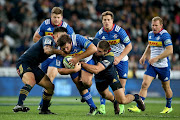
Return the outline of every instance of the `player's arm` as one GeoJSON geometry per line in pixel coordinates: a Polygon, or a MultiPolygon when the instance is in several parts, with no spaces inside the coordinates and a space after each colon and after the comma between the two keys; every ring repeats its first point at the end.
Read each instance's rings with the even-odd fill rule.
{"type": "Polygon", "coordinates": [[[48,55],[56,54],[64,56],[66,56],[66,55],[62,50],[56,49],[49,45],[45,45],[47,46],[44,46],[44,53],[46,53],[48,55]]]}
{"type": "Polygon", "coordinates": [[[152,64],[158,61],[159,60],[169,56],[169,55],[173,54],[173,47],[174,46],[170,45],[166,47],[163,53],[149,60],[149,63],[152,64]]]}
{"type": "Polygon", "coordinates": [[[37,31],[34,33],[33,40],[33,42],[36,43],[41,37],[37,31]]]}
{"type": "Polygon", "coordinates": [[[81,70],[81,64],[79,63],[75,65],[74,69],[60,68],[58,68],[58,70],[59,74],[63,75],[67,75],[70,74],[75,73],[81,70]]]}
{"type": "Polygon", "coordinates": [[[120,60],[124,58],[132,49],[132,44],[130,42],[124,49],[120,55],[118,57],[120,60]]]}
{"type": "Polygon", "coordinates": [[[148,56],[150,55],[150,48],[149,44],[148,44],[142,56],[139,61],[139,63],[143,65],[144,64],[147,57],[148,56]]]}
{"type": "Polygon", "coordinates": [[[97,74],[102,71],[106,69],[105,68],[104,65],[99,62],[98,63],[97,65],[91,65],[84,62],[81,62],[82,67],[88,71],[92,73],[97,74]]]}

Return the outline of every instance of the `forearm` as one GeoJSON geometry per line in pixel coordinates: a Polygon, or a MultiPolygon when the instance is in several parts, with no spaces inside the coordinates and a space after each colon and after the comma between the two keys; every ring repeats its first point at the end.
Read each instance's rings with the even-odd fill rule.
{"type": "Polygon", "coordinates": [[[62,68],[58,68],[58,72],[62,75],[67,75],[72,73],[76,73],[77,72],[73,69],[62,68]]]}
{"type": "Polygon", "coordinates": [[[143,57],[147,58],[146,57],[150,54],[150,46],[148,45],[145,50],[142,56],[143,57]]]}
{"type": "Polygon", "coordinates": [[[53,53],[55,54],[64,56],[66,54],[61,50],[57,49],[53,49],[53,53]]]}
{"type": "Polygon", "coordinates": [[[97,74],[98,72],[99,74],[98,67],[96,65],[92,65],[82,62],[81,64],[83,68],[87,70],[88,72],[97,74]]]}
{"type": "Polygon", "coordinates": [[[173,53],[173,47],[172,46],[168,46],[163,53],[155,57],[159,58],[157,59],[162,59],[166,57],[167,57],[173,53]]]}
{"type": "Polygon", "coordinates": [[[127,45],[123,51],[119,56],[120,60],[124,58],[131,50],[132,48],[132,44],[131,43],[127,45]]]}

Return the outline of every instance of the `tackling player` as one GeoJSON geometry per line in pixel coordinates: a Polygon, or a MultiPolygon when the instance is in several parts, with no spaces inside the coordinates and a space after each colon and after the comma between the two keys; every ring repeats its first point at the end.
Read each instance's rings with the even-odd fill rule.
{"type": "Polygon", "coordinates": [[[93,74],[86,71],[87,70],[81,69],[81,66],[77,64],[79,61],[83,59],[85,61],[89,64],[94,64],[94,62],[92,59],[92,53],[93,55],[96,51],[97,50],[95,45],[91,42],[80,35],[74,35],[70,36],[66,34],[66,31],[64,27],[59,28],[65,31],[61,33],[62,35],[58,40],[58,46],[60,46],[61,50],[69,56],[73,56],[73,57],[69,62],[74,65],[75,65],[75,69],[68,69],[64,67],[63,63],[63,59],[64,57],[59,55],[58,57],[57,55],[56,66],[57,64],[58,71],[60,74],[65,75],[70,74],[73,81],[76,85],[77,89],[78,89],[80,94],[90,107],[90,112],[87,114],[89,115],[93,115],[97,114],[97,108],[94,103],[92,99],[92,97],[88,90],[88,89],[92,84],[92,80],[93,74]]]}
{"type": "MultiPolygon", "coordinates": [[[[119,77],[119,79],[124,90],[125,92],[125,86],[128,74],[128,58],[127,54],[131,51],[132,47],[132,45],[128,36],[124,29],[119,26],[115,24],[113,24],[114,16],[112,12],[110,11],[106,11],[102,13],[102,22],[103,26],[96,34],[95,38],[97,38],[101,40],[105,40],[109,42],[111,49],[114,54],[114,64],[117,69],[119,77]]],[[[101,104],[99,111],[101,111],[104,115],[105,113],[105,99],[102,99],[100,100],[101,104]]],[[[120,114],[123,114],[124,112],[124,105],[122,104],[120,104],[120,114]]]]}
{"type": "Polygon", "coordinates": [[[21,88],[17,105],[13,108],[13,111],[16,112],[23,111],[21,112],[26,112],[30,110],[29,108],[24,106],[23,104],[26,98],[31,90],[34,86],[36,84],[37,84],[45,88],[43,92],[43,101],[42,108],[39,113],[40,114],[55,114],[49,110],[48,111],[48,106],[50,102],[52,96],[54,92],[54,85],[50,80],[48,76],[38,67],[40,63],[41,63],[49,57],[50,55],[55,54],[63,54],[63,52],[62,51],[55,48],[57,40],[59,36],[59,29],[55,29],[53,33],[54,35],[54,40],[52,36],[45,36],[43,37],[36,43],[26,51],[25,51],[23,55],[21,55],[16,64],[17,72],[25,85],[21,88]]]}
{"type": "Polygon", "coordinates": [[[133,95],[129,94],[125,95],[124,92],[124,91],[119,80],[117,72],[115,67],[113,63],[114,61],[114,53],[112,52],[110,52],[110,44],[105,40],[101,40],[94,39],[93,42],[94,44],[97,43],[97,51],[93,56],[93,60],[94,60],[96,65],[92,65],[82,62],[81,63],[83,68],[90,72],[95,74],[95,77],[96,87],[98,91],[102,97],[107,99],[111,101],[114,105],[114,110],[115,114],[119,114],[119,104],[117,103],[123,104],[127,104],[133,101],[133,99],[137,103],[139,108],[143,111],[145,110],[145,106],[142,100],[138,94],[133,95]],[[111,87],[114,93],[114,96],[109,90],[109,86],[111,87]]]}
{"type": "MultiPolygon", "coordinates": [[[[148,55],[150,55],[149,66],[148,66],[146,71],[145,71],[141,88],[139,94],[144,101],[147,95],[147,91],[151,83],[156,77],[158,74],[158,78],[161,80],[162,86],[165,92],[166,98],[166,106],[161,113],[169,113],[173,111],[171,104],[173,93],[170,86],[170,64],[168,56],[172,54],[173,52],[173,47],[170,34],[164,29],[163,28],[163,20],[159,17],[155,17],[152,19],[151,28],[152,26],[152,31],[149,32],[148,37],[148,43],[149,43],[145,50],[145,51],[140,60],[139,59],[140,64],[144,64],[146,59],[148,55]]],[[[127,109],[131,112],[141,112],[141,111],[138,106],[138,105],[127,109]]]]}
{"type": "MultiPolygon", "coordinates": [[[[74,34],[74,32],[72,28],[65,22],[61,19],[63,19],[63,10],[59,7],[54,7],[51,11],[51,19],[46,19],[40,26],[35,33],[33,37],[33,41],[36,43],[42,36],[49,35],[53,35],[53,31],[55,27],[61,26],[67,29],[67,34],[71,34],[70,35],[74,34]]],[[[47,73],[48,76],[50,79],[52,83],[55,77],[56,77],[58,72],[57,73],[57,69],[55,65],[56,57],[57,56],[54,55],[50,56],[47,60],[42,63],[41,64],[41,69],[46,73],[47,73]]],[[[41,99],[41,101],[39,105],[38,109],[42,109],[41,108],[43,102],[43,99],[41,99]]]]}

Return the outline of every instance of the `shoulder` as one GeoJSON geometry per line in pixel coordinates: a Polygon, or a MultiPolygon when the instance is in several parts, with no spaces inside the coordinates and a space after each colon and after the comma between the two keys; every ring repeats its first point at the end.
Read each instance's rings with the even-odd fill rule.
{"type": "Polygon", "coordinates": [[[64,21],[62,21],[62,27],[67,28],[68,24],[64,21]]]}
{"type": "Polygon", "coordinates": [[[101,35],[103,32],[103,26],[97,33],[97,35],[101,35]]]}
{"type": "Polygon", "coordinates": [[[119,30],[124,30],[124,29],[117,25],[115,25],[114,31],[117,32],[121,31],[119,30]]]}
{"type": "Polygon", "coordinates": [[[114,57],[114,53],[113,52],[109,52],[109,53],[104,56],[107,56],[114,57]]]}
{"type": "Polygon", "coordinates": [[[51,19],[47,19],[43,22],[45,25],[49,25],[51,23],[50,20],[51,19]]]}

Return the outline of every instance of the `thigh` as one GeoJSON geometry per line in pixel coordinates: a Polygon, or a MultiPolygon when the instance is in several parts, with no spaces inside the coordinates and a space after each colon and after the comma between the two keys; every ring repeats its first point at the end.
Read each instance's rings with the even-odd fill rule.
{"type": "Polygon", "coordinates": [[[35,87],[33,86],[37,83],[36,82],[35,78],[34,73],[30,72],[27,72],[23,74],[22,80],[24,84],[27,84],[31,86],[31,87],[35,87]]]}
{"type": "Polygon", "coordinates": [[[170,80],[170,68],[168,67],[164,68],[156,68],[156,70],[158,73],[158,77],[160,80],[165,82],[166,81],[170,80]]]}
{"type": "Polygon", "coordinates": [[[52,83],[47,75],[45,75],[38,84],[39,85],[45,88],[46,89],[52,88],[53,87],[53,83],[52,83]]]}
{"type": "Polygon", "coordinates": [[[116,69],[117,69],[120,80],[122,78],[123,79],[127,79],[128,75],[128,61],[120,61],[116,66],[115,64],[116,69]]]}
{"type": "Polygon", "coordinates": [[[125,99],[125,94],[123,88],[119,88],[121,89],[118,89],[114,91],[113,92],[116,100],[120,100],[120,101],[124,99],[125,99]]]}
{"type": "Polygon", "coordinates": [[[53,83],[54,78],[57,76],[58,71],[56,67],[49,66],[47,71],[47,75],[50,79],[53,83]]]}
{"type": "Polygon", "coordinates": [[[81,78],[82,82],[86,83],[91,82],[92,82],[92,80],[93,74],[83,70],[81,70],[81,78]]]}

